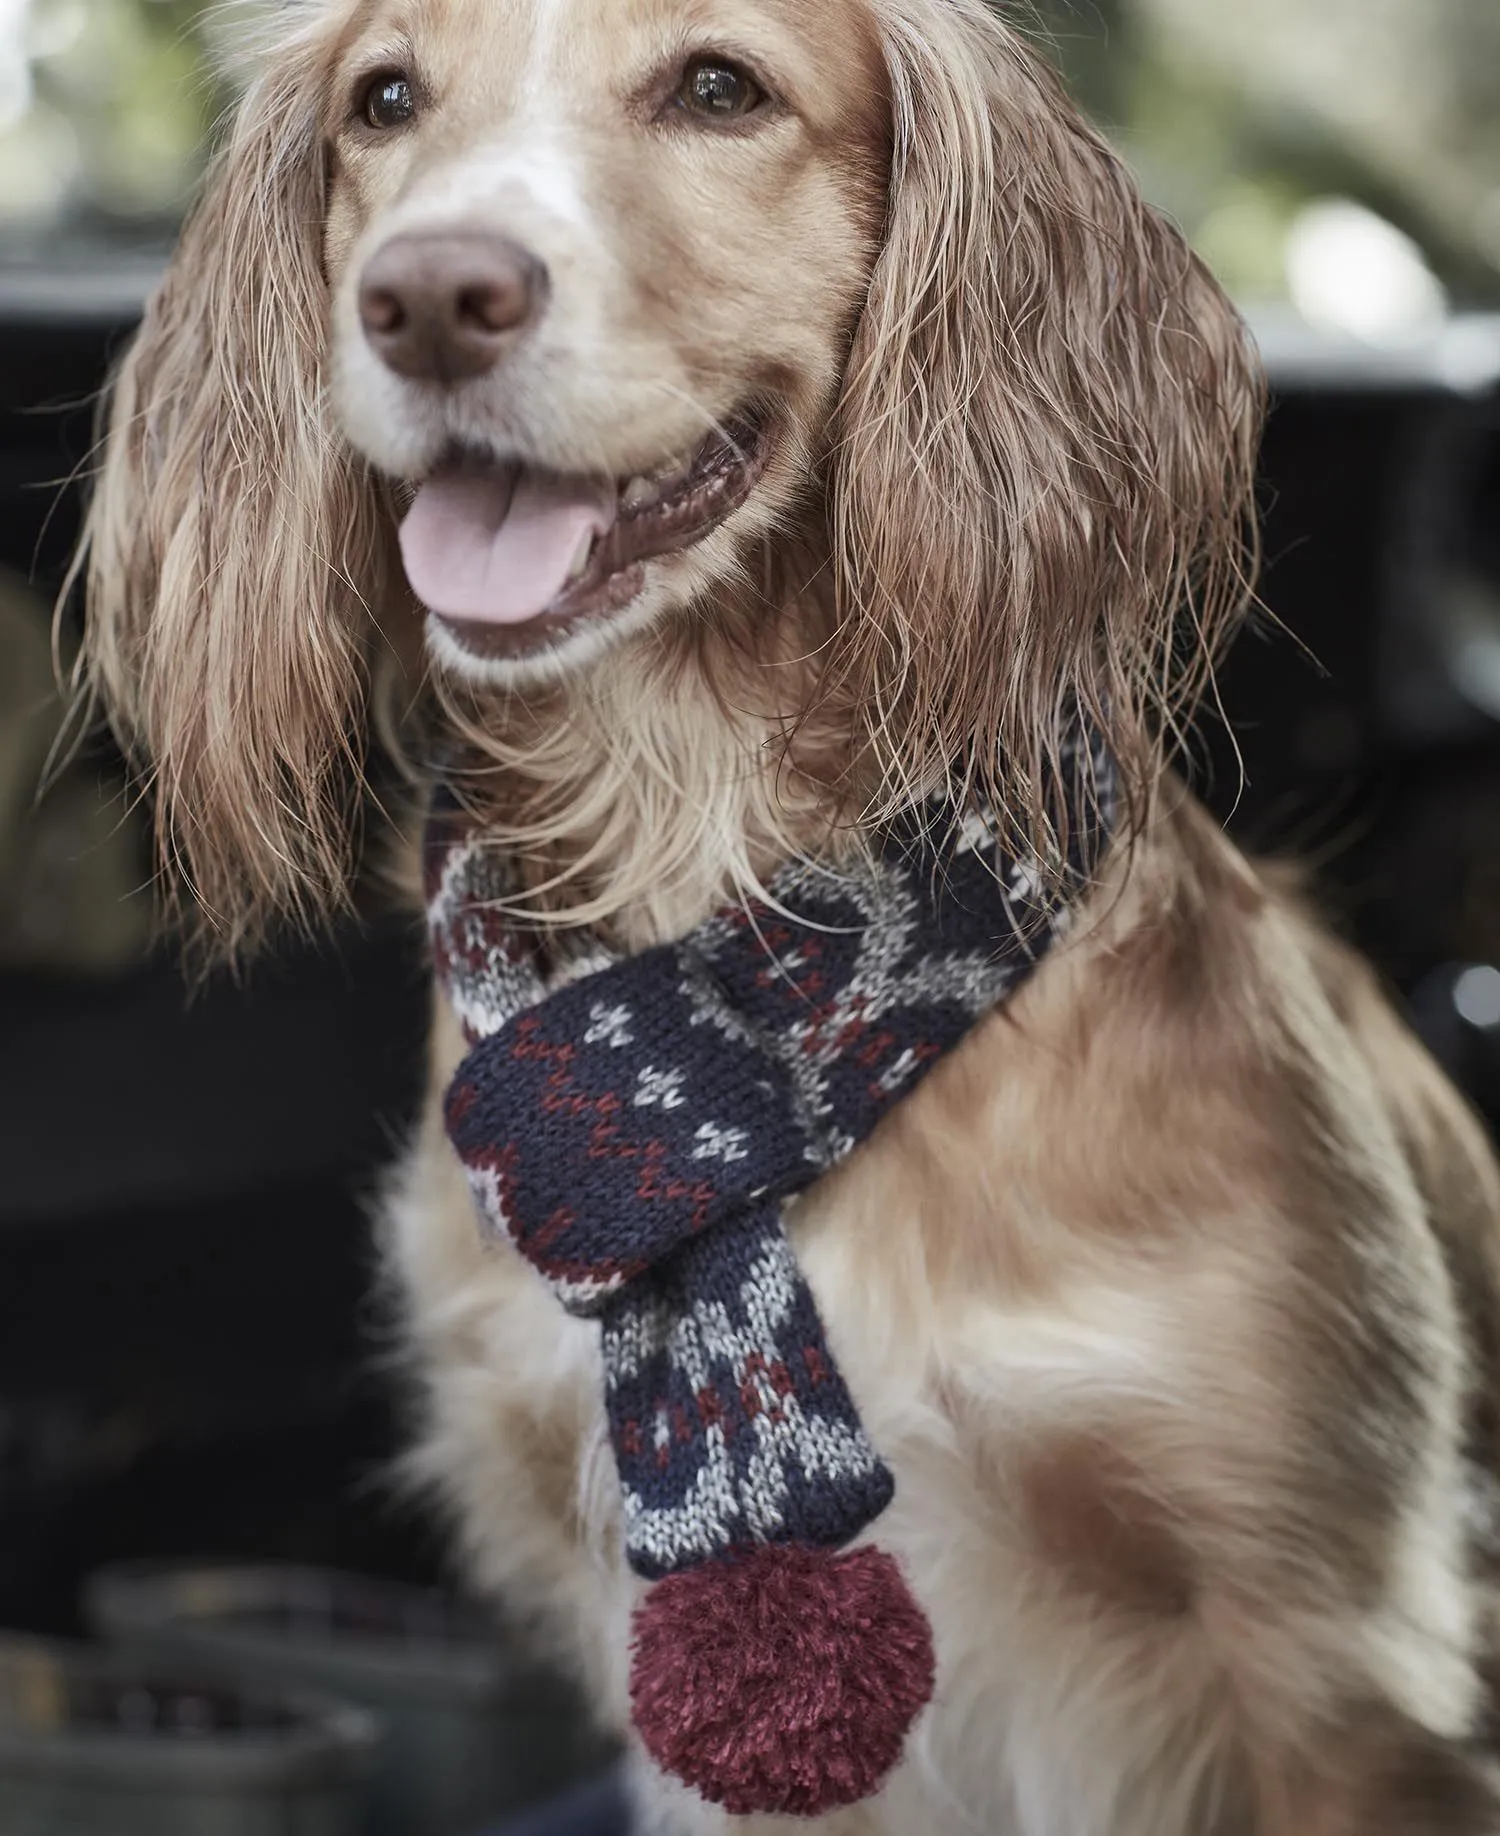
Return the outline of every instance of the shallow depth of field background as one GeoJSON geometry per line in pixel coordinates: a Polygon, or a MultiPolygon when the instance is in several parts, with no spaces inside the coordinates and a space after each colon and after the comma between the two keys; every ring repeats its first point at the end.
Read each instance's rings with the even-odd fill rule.
{"type": "MultiPolygon", "coordinates": [[[[428,1010],[421,931],[371,897],[333,939],[290,947],[240,985],[218,980],[190,995],[173,951],[154,938],[146,825],[107,735],[62,750],[49,627],[90,464],[92,403],[163,262],[231,90],[212,73],[226,31],[191,0],[0,0],[0,1831],[196,1836],[205,1825],[172,1772],[173,1740],[204,1739],[238,1697],[85,1681],[61,1639],[80,1638],[238,1690],[312,1679],[384,1717],[377,1761],[333,1726],[317,1734],[324,1821],[302,1821],[269,1732],[262,1809],[285,1786],[285,1820],[254,1824],[256,1836],[461,1836],[602,1760],[569,1697],[458,1605],[442,1536],[387,1480],[403,1423],[366,1206],[417,1103],[428,1010]],[[139,1824],[124,1823],[116,1765],[93,1808],[70,1798],[100,1742],[133,1745],[139,1824]],[[182,1568],[201,1561],[279,1566],[202,1583],[182,1568]],[[162,1563],[145,1593],[120,1562],[162,1563]]],[[[1413,1023],[1493,1124],[1500,1125],[1500,0],[1050,0],[1015,17],[1051,49],[1155,199],[1176,216],[1243,305],[1262,341],[1276,398],[1263,457],[1267,609],[1235,647],[1190,763],[1197,785],[1243,842],[1310,860],[1327,911],[1376,961],[1413,1023]]],[[[230,1799],[214,1836],[251,1836],[230,1799]]],[[[79,610],[59,624],[65,658],[79,610]]]]}
{"type": "MultiPolygon", "coordinates": [[[[1431,317],[1446,297],[1468,305],[1500,297],[1500,9],[1483,0],[1046,0],[1016,14],[1053,47],[1087,102],[1130,157],[1150,194],[1180,218],[1235,292],[1250,300],[1288,300],[1313,319],[1378,330],[1431,317]],[[1350,297],[1342,300],[1334,271],[1343,270],[1350,297]]],[[[0,243],[7,257],[54,248],[58,237],[152,246],[180,213],[226,91],[212,76],[212,47],[225,45],[247,0],[215,12],[189,0],[0,0],[0,243]]]]}

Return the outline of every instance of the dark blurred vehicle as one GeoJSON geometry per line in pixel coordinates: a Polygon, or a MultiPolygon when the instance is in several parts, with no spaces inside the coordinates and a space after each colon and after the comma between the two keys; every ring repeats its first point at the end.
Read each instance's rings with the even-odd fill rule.
{"type": "Polygon", "coordinates": [[[435,1537],[414,1513],[393,1503],[381,1473],[397,1440],[390,1388],[370,1373],[379,1334],[370,1235],[362,1201],[416,1100],[427,1007],[419,938],[399,922],[375,923],[324,950],[292,949],[240,988],[220,981],[190,994],[169,950],[149,950],[149,865],[141,825],[118,796],[121,766],[106,743],[91,740],[39,805],[32,801],[60,713],[47,703],[50,602],[76,534],[78,494],[66,481],[90,453],[93,403],[110,357],[138,313],[146,269],[0,272],[0,608],[0,682],[0,916],[0,1624],[54,1632],[75,1627],[80,1576],[116,1554],[270,1555],[429,1580],[440,1572],[435,1537]]]}

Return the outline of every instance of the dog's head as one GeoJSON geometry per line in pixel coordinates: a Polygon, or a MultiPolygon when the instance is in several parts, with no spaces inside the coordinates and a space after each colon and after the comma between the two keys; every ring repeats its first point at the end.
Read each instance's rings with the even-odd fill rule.
{"type": "Polygon", "coordinates": [[[976,0],[294,0],[279,12],[197,211],[120,376],[90,527],[88,658],[121,723],[152,766],[166,841],[232,943],[286,904],[327,902],[345,873],[350,775],[373,650],[420,630],[428,668],[469,695],[554,695],[622,654],[737,621],[741,646],[801,607],[799,694],[835,710],[874,783],[913,785],[957,763],[989,777],[1019,827],[1036,816],[1048,762],[1079,705],[1106,724],[1131,785],[1143,788],[1242,591],[1259,384],[1239,323],[1210,279],[1065,99],[1049,69],[976,0]],[[798,555],[799,580],[776,570],[777,548],[798,555]]]}
{"type": "Polygon", "coordinates": [[[440,667],[522,686],[585,666],[598,652],[711,590],[746,547],[793,511],[828,422],[881,224],[886,169],[881,64],[870,21],[857,4],[695,7],[649,0],[591,6],[565,0],[501,8],[476,0],[413,7],[396,2],[370,7],[334,56],[326,256],[331,294],[330,378],[334,420],[379,474],[418,488],[401,526],[401,551],[440,667]]]}

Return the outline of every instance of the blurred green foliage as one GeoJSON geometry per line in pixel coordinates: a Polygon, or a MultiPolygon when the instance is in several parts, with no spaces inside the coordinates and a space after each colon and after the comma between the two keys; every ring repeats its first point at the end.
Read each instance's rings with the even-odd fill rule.
{"type": "MultiPolygon", "coordinates": [[[[1468,301],[1500,300],[1500,0],[995,0],[1058,57],[1089,107],[1118,141],[1153,197],[1180,218],[1233,289],[1252,299],[1285,293],[1287,236],[1305,205],[1322,197],[1359,201],[1411,236],[1456,297],[1468,301]]],[[[162,237],[191,191],[225,95],[210,73],[203,0],[0,0],[0,230],[8,240],[69,229],[162,237]]]]}
{"type": "Polygon", "coordinates": [[[221,100],[208,68],[199,0],[0,0],[0,217],[20,232],[57,227],[149,227],[176,218],[192,190],[221,100]]]}
{"type": "Polygon", "coordinates": [[[1227,282],[1243,296],[1276,297],[1285,291],[1287,237],[1301,210],[1315,200],[1341,196],[1363,204],[1412,238],[1458,301],[1500,302],[1500,0],[1030,0],[1035,29],[1053,48],[1079,93],[1127,154],[1149,194],[1182,221],[1227,282]]]}

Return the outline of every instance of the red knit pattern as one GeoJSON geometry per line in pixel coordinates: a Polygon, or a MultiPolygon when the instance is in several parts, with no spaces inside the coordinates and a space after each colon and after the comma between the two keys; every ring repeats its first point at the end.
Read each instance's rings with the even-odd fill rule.
{"type": "Polygon", "coordinates": [[[631,1688],[635,1724],[655,1762],[734,1814],[774,1813],[812,1817],[871,1795],[898,1759],[907,1729],[932,1695],[935,1665],[931,1628],[891,1556],[869,1545],[845,1554],[801,1545],[772,1544],[678,1572],[657,1583],[636,1615],[631,1688]]]}

